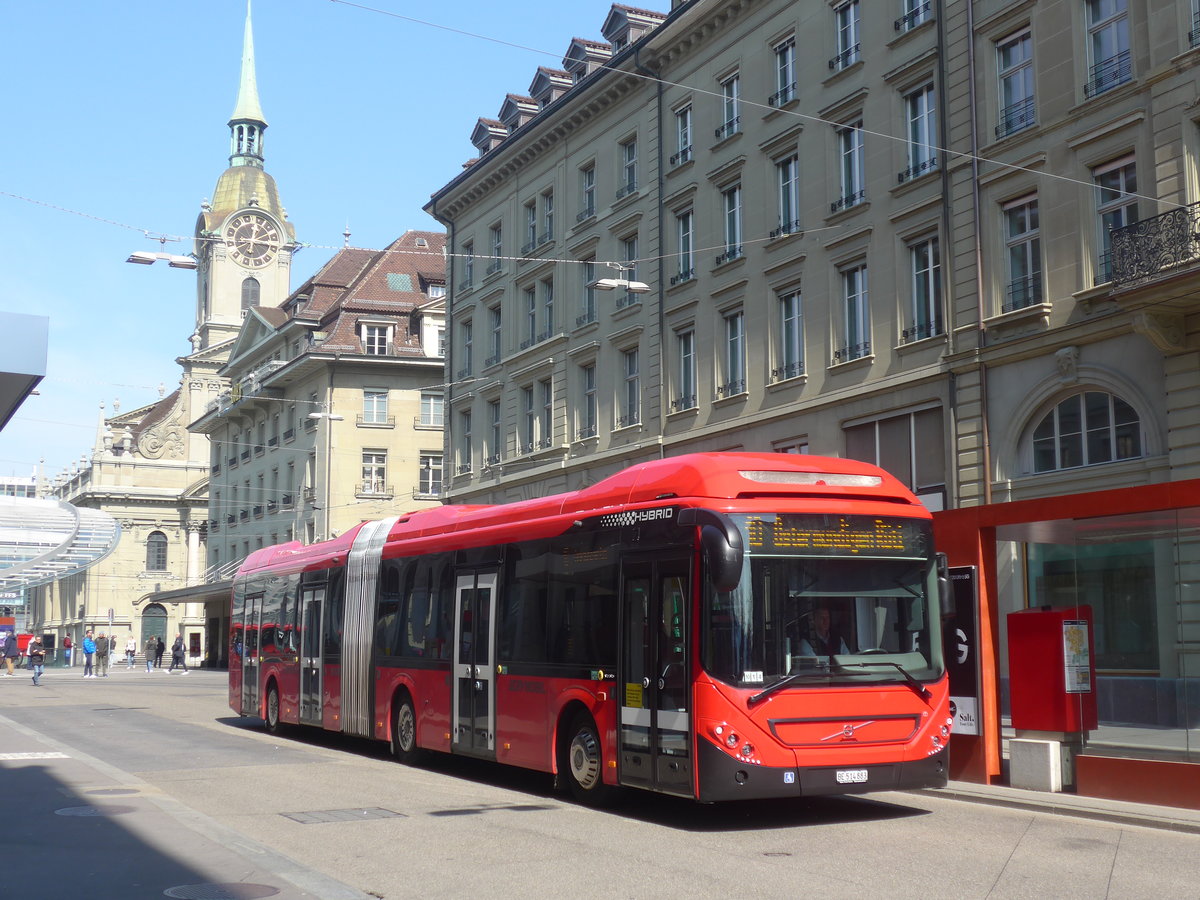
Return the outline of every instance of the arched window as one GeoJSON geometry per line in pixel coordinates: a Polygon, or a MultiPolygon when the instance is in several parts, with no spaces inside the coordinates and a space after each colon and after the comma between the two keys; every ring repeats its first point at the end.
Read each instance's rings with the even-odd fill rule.
{"type": "Polygon", "coordinates": [[[260,284],[254,277],[248,277],[242,282],[241,299],[241,307],[244,311],[252,306],[259,306],[260,292],[260,284]]]}
{"type": "Polygon", "coordinates": [[[160,531],[155,531],[148,537],[146,545],[146,571],[167,571],[167,554],[168,540],[165,534],[160,531]]]}
{"type": "Polygon", "coordinates": [[[1087,391],[1064,399],[1042,419],[1033,432],[1033,449],[1034,471],[1038,473],[1100,464],[1119,460],[1136,458],[1142,455],[1140,422],[1136,413],[1129,404],[1112,394],[1098,391],[1087,391]]]}

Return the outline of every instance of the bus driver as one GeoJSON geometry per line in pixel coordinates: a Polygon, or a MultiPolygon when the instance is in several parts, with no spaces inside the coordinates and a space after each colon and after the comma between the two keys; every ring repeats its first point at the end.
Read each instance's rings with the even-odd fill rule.
{"type": "Polygon", "coordinates": [[[812,626],[807,637],[802,639],[799,646],[800,654],[804,656],[814,656],[827,657],[836,654],[848,654],[849,650],[844,640],[837,632],[831,630],[831,616],[828,607],[824,605],[819,605],[814,609],[812,617],[812,626]]]}

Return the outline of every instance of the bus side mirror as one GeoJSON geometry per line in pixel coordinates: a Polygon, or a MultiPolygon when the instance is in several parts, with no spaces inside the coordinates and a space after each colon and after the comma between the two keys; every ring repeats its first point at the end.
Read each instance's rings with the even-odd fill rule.
{"type": "Polygon", "coordinates": [[[744,554],[741,533],[727,516],[711,510],[696,508],[685,508],[678,514],[677,523],[682,526],[696,525],[701,527],[700,543],[712,584],[715,590],[722,593],[732,591],[740,581],[744,554]]]}
{"type": "Polygon", "coordinates": [[[948,556],[944,553],[935,553],[937,572],[937,579],[942,617],[950,617],[956,615],[955,604],[955,597],[951,585],[948,572],[948,556]]]}

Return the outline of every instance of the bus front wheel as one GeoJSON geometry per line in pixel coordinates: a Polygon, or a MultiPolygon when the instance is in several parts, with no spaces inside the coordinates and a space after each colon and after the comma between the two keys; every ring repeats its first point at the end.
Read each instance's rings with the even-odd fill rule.
{"type": "Polygon", "coordinates": [[[416,743],[416,715],[411,697],[406,692],[395,705],[393,715],[391,750],[397,761],[407,765],[414,765],[420,761],[422,754],[416,743]]]}
{"type": "Polygon", "coordinates": [[[560,764],[560,771],[564,773],[570,790],[576,800],[595,806],[609,801],[612,789],[603,783],[603,758],[600,739],[597,728],[591,716],[581,712],[572,722],[564,749],[564,757],[560,764]]]}
{"type": "Polygon", "coordinates": [[[272,682],[268,690],[266,699],[265,722],[267,731],[272,734],[279,734],[281,730],[280,709],[279,693],[276,685],[272,682]]]}

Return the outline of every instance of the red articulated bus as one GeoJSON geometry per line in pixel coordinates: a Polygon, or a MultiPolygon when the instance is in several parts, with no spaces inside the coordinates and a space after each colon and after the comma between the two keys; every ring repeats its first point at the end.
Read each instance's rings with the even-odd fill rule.
{"type": "Polygon", "coordinates": [[[635,466],[577,492],[499,506],[445,506],[360,525],[335,540],[307,546],[294,542],[260,550],[247,557],[235,579],[232,604],[229,701],[234,712],[261,717],[272,732],[289,723],[389,741],[395,757],[410,764],[429,751],[461,754],[552,773],[580,799],[596,803],[619,785],[658,791],[704,802],[904,789],[945,784],[950,718],[941,629],[945,580],[932,546],[931,516],[899,482],[878,468],[852,461],[783,454],[717,453],[672,457],[635,466]]]}

